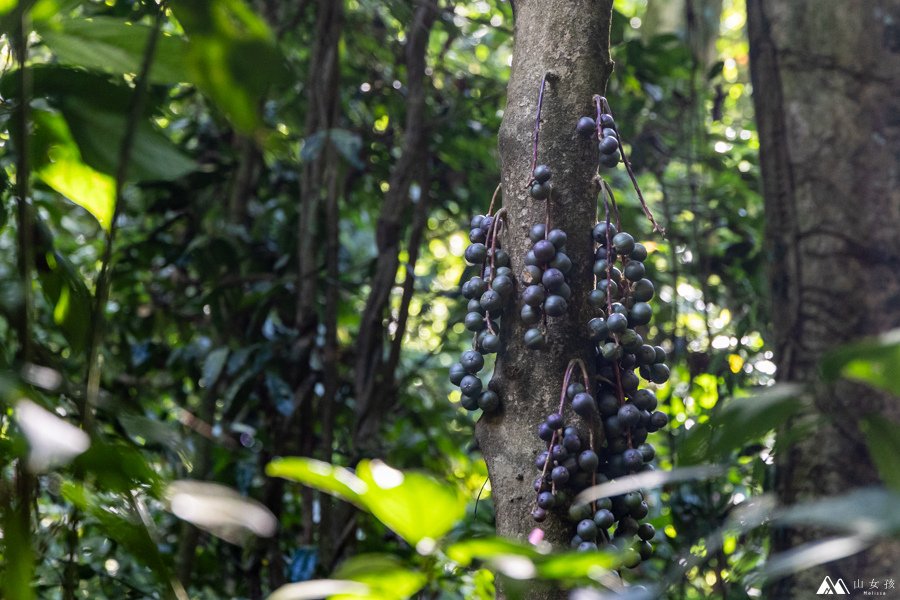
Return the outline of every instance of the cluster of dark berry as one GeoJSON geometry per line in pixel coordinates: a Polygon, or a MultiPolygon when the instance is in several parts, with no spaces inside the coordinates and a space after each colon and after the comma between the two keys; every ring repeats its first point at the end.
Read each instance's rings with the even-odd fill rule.
{"type": "Polygon", "coordinates": [[[614,120],[611,114],[601,113],[599,126],[594,118],[587,116],[581,117],[576,126],[576,131],[583,136],[596,135],[599,141],[599,147],[600,155],[599,162],[602,167],[613,168],[619,164],[619,141],[614,120]]]}
{"type": "Polygon", "coordinates": [[[545,224],[537,224],[530,229],[529,236],[533,245],[526,255],[525,262],[526,266],[522,276],[526,286],[522,293],[523,304],[520,314],[522,322],[529,326],[524,335],[524,341],[527,348],[532,349],[542,348],[546,342],[540,325],[545,316],[558,317],[567,313],[571,292],[567,277],[572,267],[572,262],[565,253],[566,233],[558,228],[547,231],[545,224]]]}
{"type": "Polygon", "coordinates": [[[667,416],[657,409],[657,398],[651,389],[641,388],[636,368],[644,378],[655,383],[666,382],[669,376],[664,349],[646,344],[635,328],[648,325],[653,312],[648,302],[654,295],[654,286],[645,276],[644,261],[648,254],[644,246],[635,242],[632,236],[604,222],[594,227],[593,236],[596,243],[594,271],[598,279],[597,288],[590,294],[590,302],[600,314],[588,324],[589,336],[598,344],[596,370],[599,382],[592,394],[582,384],[565,381],[566,391],[561,408],[567,399],[574,412],[587,422],[589,434],[587,440],[576,427],[566,426],[561,413],[550,414],[538,429],[538,436],[547,443],[547,450],[536,457],[536,466],[541,473],[534,485],[538,500],[532,515],[538,523],[546,519],[549,510],[568,508],[568,516],[575,524],[572,546],[584,552],[611,544],[625,551],[623,565],[633,567],[652,555],[651,540],[656,533],[651,525],[638,523],[650,512],[640,491],[581,505],[571,504],[570,499],[588,486],[652,468],[649,463],[655,458],[655,448],[646,442],[649,434],[667,425],[667,416]],[[602,424],[602,443],[594,444],[594,431],[599,429],[602,424]]]}
{"type": "Polygon", "coordinates": [[[502,221],[494,216],[477,215],[472,219],[469,237],[471,243],[464,252],[467,263],[478,267],[478,272],[461,285],[461,293],[468,301],[465,327],[475,334],[473,349],[465,351],[458,362],[450,367],[450,381],[459,386],[462,394],[461,404],[468,410],[482,409],[486,412],[497,411],[500,403],[498,395],[492,390],[485,389],[478,375],[485,365],[484,355],[498,352],[501,345],[498,320],[502,315],[504,306],[512,296],[515,287],[507,253],[502,249],[498,233],[502,221]]]}
{"type": "MultiPolygon", "coordinates": [[[[654,284],[645,277],[644,261],[648,254],[646,248],[626,232],[618,232],[614,224],[601,222],[593,229],[593,238],[597,245],[595,253],[594,272],[598,280],[597,288],[590,293],[589,301],[601,314],[588,323],[591,339],[599,344],[599,375],[612,383],[620,383],[624,394],[629,395],[637,391],[640,380],[633,371],[636,367],[643,378],[654,383],[665,383],[669,377],[669,367],[665,364],[666,354],[664,349],[646,344],[635,328],[649,324],[652,317],[652,309],[648,302],[655,294],[654,284]],[[618,261],[622,268],[615,266],[618,261]]],[[[658,413],[657,421],[665,418],[664,413],[658,413]]],[[[656,430],[665,425],[664,421],[656,430]]]]}

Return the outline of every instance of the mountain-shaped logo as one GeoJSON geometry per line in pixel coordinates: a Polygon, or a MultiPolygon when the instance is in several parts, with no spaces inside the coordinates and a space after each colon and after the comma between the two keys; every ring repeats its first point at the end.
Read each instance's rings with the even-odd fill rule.
{"type": "Polygon", "coordinates": [[[826,576],[823,581],[818,590],[816,595],[849,595],[849,590],[841,578],[834,581],[828,576],[826,576]]]}

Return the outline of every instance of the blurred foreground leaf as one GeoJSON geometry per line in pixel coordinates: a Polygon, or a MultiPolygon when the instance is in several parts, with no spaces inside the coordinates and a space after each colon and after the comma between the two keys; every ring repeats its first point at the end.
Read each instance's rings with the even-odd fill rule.
{"type": "Polygon", "coordinates": [[[245,497],[230,488],[218,484],[196,481],[179,480],[171,483],[167,491],[169,507],[173,514],[231,543],[242,544],[250,534],[268,538],[275,534],[278,524],[275,517],[268,508],[256,501],[245,497]]]}
{"type": "Polygon", "coordinates": [[[869,451],[880,475],[885,484],[894,490],[900,492],[900,427],[896,424],[887,420],[885,416],[873,415],[863,419],[861,424],[869,451]]]}
{"type": "MultiPolygon", "coordinates": [[[[42,39],[62,64],[67,64],[119,75],[134,74],[139,72],[151,30],[150,26],[138,23],[132,24],[116,18],[98,16],[88,19],[63,19],[35,23],[42,39]]],[[[184,40],[168,35],[161,35],[158,41],[154,58],[149,75],[150,81],[154,83],[177,83],[189,81],[184,67],[183,56],[187,46],[184,40]]]]}
{"type": "Polygon", "coordinates": [[[429,476],[420,473],[398,471],[379,461],[360,461],[355,472],[311,459],[301,458],[287,458],[274,461],[267,466],[267,475],[291,479],[347,500],[369,511],[379,520],[411,544],[426,543],[419,550],[427,553],[432,542],[444,536],[464,515],[466,500],[458,490],[429,476]]]}
{"type": "Polygon", "coordinates": [[[427,580],[426,575],[413,569],[393,556],[381,554],[363,554],[346,559],[332,574],[336,579],[354,581],[364,584],[368,589],[365,594],[353,593],[341,593],[330,597],[336,600],[350,600],[360,598],[368,598],[388,600],[404,600],[411,597],[423,587],[427,580]]]}
{"type": "Polygon", "coordinates": [[[895,329],[876,337],[867,339],[844,346],[833,351],[824,357],[821,364],[822,373],[826,381],[833,381],[841,377],[861,381],[900,397],[900,329],[895,329]]]}

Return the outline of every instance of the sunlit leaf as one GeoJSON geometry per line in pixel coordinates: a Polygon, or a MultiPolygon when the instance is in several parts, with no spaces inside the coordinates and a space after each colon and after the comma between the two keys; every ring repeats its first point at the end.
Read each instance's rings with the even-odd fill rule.
{"type": "Polygon", "coordinates": [[[90,447],[90,437],[83,431],[29,400],[23,399],[16,404],[15,419],[29,444],[28,467],[32,472],[43,472],[53,467],[67,463],[90,447]]]}
{"type": "Polygon", "coordinates": [[[365,585],[357,582],[327,579],[288,584],[281,587],[269,596],[267,600],[318,600],[331,597],[340,594],[355,594],[359,597],[368,597],[369,588],[365,585]]]}
{"type": "Polygon", "coordinates": [[[276,533],[278,522],[269,509],[259,502],[245,497],[230,488],[217,484],[195,481],[180,480],[171,483],[166,494],[171,512],[180,518],[229,542],[237,544],[243,543],[250,534],[269,538],[276,533]]]}
{"type": "Polygon", "coordinates": [[[833,351],[824,357],[821,364],[822,373],[826,381],[833,381],[841,377],[864,382],[900,397],[900,329],[895,329],[876,337],[867,339],[844,346],[833,351]]]}
{"type": "Polygon", "coordinates": [[[313,459],[292,457],[277,459],[268,464],[266,468],[267,475],[289,479],[320,490],[348,501],[362,507],[366,506],[361,496],[367,492],[367,485],[348,469],[313,459]]]}
{"type": "Polygon", "coordinates": [[[445,550],[448,557],[463,566],[469,566],[473,560],[488,560],[498,556],[511,555],[523,556],[532,559],[537,559],[541,555],[533,546],[504,538],[494,537],[464,540],[450,545],[445,550]]]}
{"type": "Polygon", "coordinates": [[[781,425],[792,415],[803,409],[806,405],[800,394],[801,388],[795,385],[779,384],[749,397],[734,398],[717,409],[707,421],[695,425],[684,434],[677,455],[679,464],[689,465],[725,459],[734,451],[781,425]]]}
{"type": "MultiPolygon", "coordinates": [[[[88,19],[64,19],[35,23],[43,40],[61,63],[78,66],[115,74],[137,74],[140,70],[152,27],[142,24],[127,23],[120,19],[109,17],[95,17],[88,19]]],[[[161,35],[158,40],[150,71],[150,81],[156,83],[176,83],[188,81],[187,72],[184,68],[183,58],[187,45],[185,41],[170,35],[161,35]]]]}
{"type": "Polygon", "coordinates": [[[578,579],[587,578],[596,579],[610,570],[618,568],[623,560],[616,552],[598,551],[592,552],[568,552],[547,556],[537,563],[537,575],[543,579],[578,579]]]}
{"type": "Polygon", "coordinates": [[[466,500],[457,489],[421,473],[398,471],[380,461],[360,461],[355,474],[368,486],[362,498],[366,506],[379,520],[413,545],[422,544],[419,551],[428,552],[428,544],[444,536],[464,516],[466,500]]]}
{"type": "Polygon", "coordinates": [[[427,578],[425,574],[410,567],[393,556],[380,554],[363,554],[346,559],[332,574],[337,579],[355,581],[366,585],[369,589],[365,594],[351,593],[341,593],[331,596],[332,600],[350,600],[360,598],[376,598],[386,600],[404,600],[411,597],[425,585],[427,578]]]}

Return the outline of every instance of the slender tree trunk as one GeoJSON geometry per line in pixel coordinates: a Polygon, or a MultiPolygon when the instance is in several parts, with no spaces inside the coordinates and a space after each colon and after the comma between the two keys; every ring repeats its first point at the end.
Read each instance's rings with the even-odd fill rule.
{"type": "MultiPolygon", "coordinates": [[[[593,114],[592,95],[603,92],[613,66],[608,55],[611,0],[517,0],[512,3],[515,14],[514,56],[499,144],[502,167],[503,203],[507,210],[507,227],[501,237],[516,276],[523,271],[525,255],[531,246],[526,235],[531,225],[545,221],[545,203],[532,200],[524,188],[531,177],[532,137],[541,78],[549,72],[544,98],[538,162],[551,166],[554,192],[549,204],[550,226],[563,229],[568,235],[567,252],[575,264],[569,278],[573,294],[566,317],[550,319],[547,348],[538,352],[525,349],[522,339],[525,329],[511,307],[502,322],[503,348],[490,386],[499,394],[504,407],[499,415],[482,417],[477,426],[477,437],[489,470],[496,511],[497,533],[524,540],[535,526],[530,516],[536,498],[532,486],[536,473],[532,464],[544,444],[535,436],[539,422],[557,408],[563,373],[570,358],[582,358],[590,365],[593,346],[584,333],[586,323],[591,317],[587,297],[593,283],[591,230],[595,222],[597,191],[591,181],[597,164],[597,146],[575,135],[575,124],[580,116],[593,114]]],[[[550,518],[543,525],[549,542],[559,545],[568,542],[567,526],[550,518]]],[[[564,598],[565,593],[546,590],[531,590],[529,599],[564,598]]]]}
{"type": "MultiPolygon", "coordinates": [[[[767,245],[770,251],[773,329],[779,380],[806,383],[815,390],[815,407],[830,423],[778,456],[776,484],[781,501],[793,503],[879,482],[859,427],[860,418],[872,413],[900,425],[900,401],[847,381],[828,387],[818,384],[817,364],[825,352],[861,336],[875,334],[900,326],[900,237],[900,189],[897,166],[900,151],[900,2],[894,0],[862,2],[851,6],[838,0],[797,1],[753,0],[748,3],[752,79],[761,146],[761,160],[767,216],[767,245]]],[[[813,598],[825,575],[843,578],[848,587],[857,579],[876,580],[894,576],[900,553],[898,545],[882,544],[869,551],[781,581],[766,596],[774,598],[813,598]]],[[[784,550],[820,536],[822,532],[790,530],[775,532],[774,550],[784,550]]]]}

